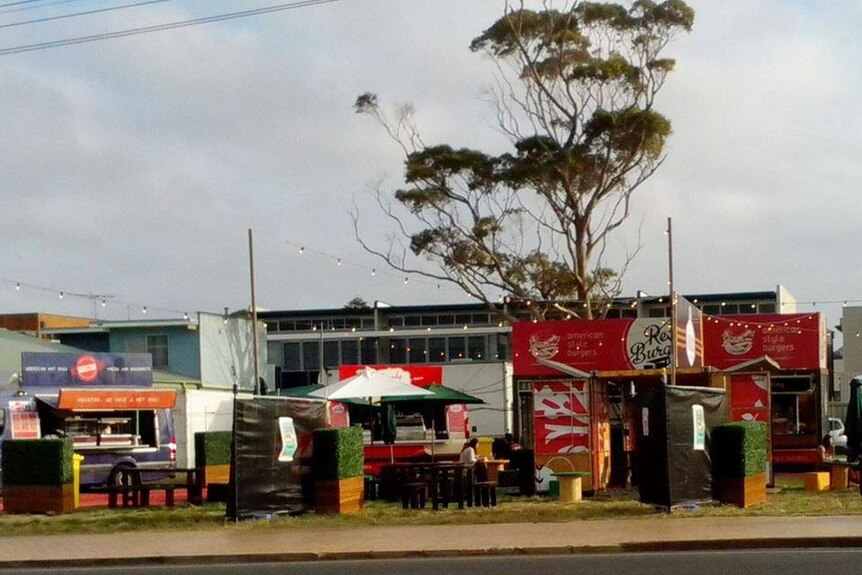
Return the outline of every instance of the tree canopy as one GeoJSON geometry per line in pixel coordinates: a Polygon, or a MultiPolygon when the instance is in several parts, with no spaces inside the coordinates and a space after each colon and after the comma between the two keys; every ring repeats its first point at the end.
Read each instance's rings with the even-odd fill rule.
{"type": "Polygon", "coordinates": [[[472,42],[469,49],[489,55],[499,71],[489,92],[495,107],[497,123],[513,145],[510,151],[497,155],[446,144],[425,145],[417,129],[412,106],[400,107],[393,117],[384,110],[373,92],[358,96],[355,111],[373,116],[405,150],[404,187],[394,192],[395,204],[379,189],[378,201],[405,241],[377,251],[362,239],[354,213],[358,241],[396,268],[456,283],[472,296],[491,305],[501,295],[536,303],[530,308],[539,319],[566,300],[582,302],[575,313],[592,318],[608,298],[619,293],[621,278],[633,254],[612,269],[602,261],[609,236],[630,217],[632,194],[658,169],[665,157],[665,144],[671,132],[671,121],[654,109],[654,100],[676,62],[661,55],[676,33],[692,30],[694,12],[681,0],[638,0],[627,5],[575,1],[558,9],[549,1],[539,10],[508,6],[503,15],[472,42]],[[409,264],[411,254],[433,262],[437,269],[431,272],[409,264]]]}

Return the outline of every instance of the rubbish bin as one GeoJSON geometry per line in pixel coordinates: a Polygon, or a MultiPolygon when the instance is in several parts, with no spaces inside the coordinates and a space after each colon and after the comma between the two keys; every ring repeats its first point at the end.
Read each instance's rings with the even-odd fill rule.
{"type": "Polygon", "coordinates": [[[74,500],[73,509],[77,509],[80,504],[80,489],[81,467],[81,462],[85,459],[85,457],[74,452],[72,456],[73,476],[73,492],[74,500]]]}
{"type": "Polygon", "coordinates": [[[477,446],[476,451],[477,456],[486,458],[487,459],[493,459],[493,452],[492,448],[493,442],[493,438],[489,437],[479,437],[477,446]]]}

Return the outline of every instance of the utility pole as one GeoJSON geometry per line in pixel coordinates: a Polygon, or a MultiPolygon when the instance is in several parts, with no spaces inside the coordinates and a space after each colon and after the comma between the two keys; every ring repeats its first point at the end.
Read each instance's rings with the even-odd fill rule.
{"type": "Polygon", "coordinates": [[[674,290],[673,263],[672,218],[668,216],[667,223],[669,276],[670,306],[671,347],[671,385],[676,385],[677,357],[677,346],[676,339],[677,335],[676,312],[676,294],[674,290]]]}
{"type": "Polygon", "coordinates": [[[250,227],[248,231],[249,253],[250,273],[251,307],[253,346],[254,376],[254,383],[255,395],[260,395],[261,390],[260,385],[258,339],[257,311],[255,297],[255,278],[253,248],[253,233],[250,227]]]}

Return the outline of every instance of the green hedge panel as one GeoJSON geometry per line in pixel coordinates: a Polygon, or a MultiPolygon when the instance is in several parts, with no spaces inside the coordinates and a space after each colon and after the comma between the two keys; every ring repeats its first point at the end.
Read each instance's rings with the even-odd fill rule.
{"type": "Polygon", "coordinates": [[[768,446],[766,424],[762,422],[735,422],[716,426],[713,430],[711,436],[711,452],[713,476],[740,478],[766,472],[768,446]]]}
{"type": "Polygon", "coordinates": [[[313,431],[313,456],[312,461],[314,477],[320,480],[331,480],[362,476],[364,467],[364,454],[362,428],[357,427],[334,429],[321,429],[313,431]]]}
{"type": "Polygon", "coordinates": [[[7,440],[2,442],[2,480],[4,485],[59,485],[73,483],[72,457],[73,453],[73,445],[71,439],[34,439],[32,440],[7,440]]]}
{"type": "Polygon", "coordinates": [[[208,465],[226,465],[231,463],[232,431],[213,431],[209,432],[195,432],[195,467],[204,467],[208,465]]]}

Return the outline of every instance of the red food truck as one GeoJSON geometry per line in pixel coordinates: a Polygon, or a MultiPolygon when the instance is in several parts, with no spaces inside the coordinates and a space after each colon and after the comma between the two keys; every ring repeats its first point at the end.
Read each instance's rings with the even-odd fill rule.
{"type": "Polygon", "coordinates": [[[825,431],[825,413],[829,376],[827,359],[830,339],[821,314],[781,314],[726,316],[706,316],[684,298],[679,298],[675,331],[668,318],[577,320],[516,323],[513,328],[513,364],[517,393],[516,425],[522,445],[534,448],[537,466],[546,466],[555,471],[582,471],[592,474],[584,488],[598,490],[615,483],[627,483],[632,471],[629,462],[634,449],[639,414],[636,405],[637,394],[668,384],[724,388],[729,396],[731,420],[764,420],[771,428],[773,462],[777,464],[816,464],[820,458],[819,445],[825,431]]]}

